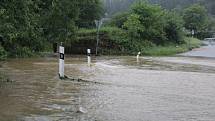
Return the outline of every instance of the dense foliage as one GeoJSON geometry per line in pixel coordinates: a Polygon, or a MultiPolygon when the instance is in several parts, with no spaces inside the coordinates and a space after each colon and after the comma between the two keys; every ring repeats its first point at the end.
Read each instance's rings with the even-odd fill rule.
{"type": "Polygon", "coordinates": [[[99,0],[81,0],[79,3],[79,10],[80,8],[79,14],[79,18],[76,22],[78,26],[78,27],[85,28],[93,28],[95,25],[94,20],[97,20],[101,18],[101,15],[105,14],[104,13],[102,2],[99,0]]]}
{"type": "Polygon", "coordinates": [[[125,23],[124,26],[128,31],[129,37],[131,41],[148,41],[157,45],[162,45],[169,42],[178,43],[181,41],[183,22],[181,17],[175,13],[174,12],[170,12],[163,10],[160,6],[152,5],[148,4],[144,2],[137,2],[132,8],[131,14],[129,15],[128,19],[125,23]]]}
{"type": "Polygon", "coordinates": [[[207,11],[205,7],[198,4],[195,4],[185,9],[184,12],[183,16],[185,23],[185,28],[189,30],[190,31],[194,30],[194,35],[199,38],[202,39],[205,37],[207,37],[209,32],[210,26],[213,22],[214,21],[209,20],[209,18],[207,14],[207,11]]]}
{"type": "MultiPolygon", "coordinates": [[[[196,37],[211,37],[207,34],[209,29],[213,31],[214,22],[212,18],[208,22],[208,17],[206,9],[202,6],[198,4],[191,5],[182,12],[178,12],[178,10],[169,10],[161,8],[161,6],[157,5],[151,4],[143,0],[141,0],[133,4],[130,11],[123,13],[114,15],[109,25],[114,26],[120,28],[126,32],[126,38],[123,44],[125,48],[132,52],[142,51],[146,51],[146,48],[153,48],[163,46],[173,45],[177,46],[186,43],[185,39],[185,35],[191,35],[190,31],[194,29],[195,31],[196,37]]],[[[188,49],[183,48],[184,51],[188,49]]]]}
{"type": "MultiPolygon", "coordinates": [[[[126,43],[127,43],[126,38],[126,32],[119,28],[115,27],[102,27],[99,33],[101,41],[99,43],[99,54],[108,54],[119,53],[117,54],[125,53],[129,50],[125,49],[127,48],[126,43]]],[[[93,54],[95,51],[96,41],[97,29],[79,29],[79,30],[77,33],[77,40],[72,42],[70,47],[67,47],[66,52],[77,54],[84,53],[86,54],[86,50],[89,48],[91,48],[93,54]]]]}
{"type": "Polygon", "coordinates": [[[75,22],[78,18],[78,16],[77,1],[61,0],[62,1],[54,0],[56,1],[52,1],[52,3],[47,4],[48,9],[44,11],[46,16],[42,17],[42,25],[46,38],[51,42],[56,42],[63,41],[65,42],[71,40],[69,39],[74,37],[75,29],[76,29],[75,22]]]}
{"type": "Polygon", "coordinates": [[[0,34],[2,37],[3,45],[2,45],[6,51],[11,52],[8,54],[12,55],[16,55],[19,51],[23,51],[25,49],[24,48],[33,52],[34,51],[39,51],[43,49],[42,43],[43,39],[41,39],[41,31],[38,24],[38,19],[39,15],[36,11],[38,10],[37,6],[35,6],[35,2],[33,1],[22,0],[16,1],[18,0],[13,0],[7,1],[9,0],[2,0],[0,4],[0,34]]]}
{"type": "MultiPolygon", "coordinates": [[[[163,8],[168,9],[175,9],[180,10],[189,6],[193,4],[198,3],[202,5],[206,6],[207,9],[209,14],[215,15],[215,1],[213,0],[146,0],[149,2],[153,4],[157,4],[162,6],[163,8]]],[[[123,11],[128,10],[129,6],[135,2],[141,0],[103,0],[105,4],[106,10],[110,15],[112,15],[118,12],[122,12],[123,11]]]]}
{"type": "MultiPolygon", "coordinates": [[[[211,16],[213,13],[213,9],[206,1],[213,3],[211,0],[204,0],[197,4],[191,6],[187,8],[182,12],[181,7],[170,7],[178,3],[179,0],[173,4],[174,1],[164,0],[152,0],[148,3],[143,0],[139,0],[129,9],[129,6],[136,0],[0,0],[0,58],[5,58],[6,56],[19,57],[25,57],[32,56],[36,53],[45,51],[50,48],[51,48],[52,44],[63,42],[70,46],[73,42],[89,40],[93,42],[93,46],[96,41],[96,32],[94,20],[102,19],[107,11],[110,17],[117,11],[124,10],[128,10],[114,15],[108,23],[106,28],[102,30],[103,34],[100,39],[105,41],[101,41],[101,44],[106,45],[105,42],[110,42],[109,49],[112,48],[120,51],[133,52],[144,50],[146,48],[151,47],[171,45],[178,45],[184,43],[184,33],[191,34],[185,30],[189,31],[194,29],[197,37],[202,37],[208,35],[209,31],[214,31],[215,22],[212,16],[208,17],[207,9],[203,5],[208,7],[211,16]],[[154,5],[158,3],[168,9],[165,9],[158,5],[154,5]],[[106,11],[104,8],[102,1],[105,3],[106,11]],[[89,34],[87,28],[91,33],[93,30],[93,34],[89,34]],[[168,10],[173,8],[178,8],[174,10],[168,10]],[[85,35],[87,32],[87,38],[85,35]],[[180,8],[181,11],[177,10],[180,8]]],[[[196,2],[196,0],[191,1],[187,3],[189,4],[196,2]]],[[[86,41],[84,46],[88,46],[86,41]]],[[[185,5],[177,4],[184,7],[185,5]]],[[[110,20],[106,18],[105,20],[110,20]]]]}
{"type": "Polygon", "coordinates": [[[1,0],[0,5],[0,36],[2,39],[1,46],[8,52],[9,56],[31,56],[37,52],[43,51],[49,43],[53,43],[61,41],[65,42],[69,42],[74,39],[75,35],[75,31],[76,31],[78,27],[86,27],[88,28],[93,26],[94,19],[99,19],[103,12],[102,7],[100,0],[84,0],[80,1],[76,0],[1,0]]]}
{"type": "Polygon", "coordinates": [[[123,13],[118,13],[114,15],[110,21],[109,20],[108,25],[113,26],[115,26],[119,28],[123,28],[124,23],[126,22],[129,15],[129,13],[127,12],[121,12],[123,13]]]}
{"type": "Polygon", "coordinates": [[[207,30],[207,22],[208,24],[207,19],[208,19],[207,16],[206,9],[204,7],[197,4],[196,4],[194,5],[193,5],[189,7],[184,10],[183,19],[184,17],[185,25],[186,29],[191,30],[189,31],[193,30],[197,33],[205,30],[206,28],[207,30]]]}

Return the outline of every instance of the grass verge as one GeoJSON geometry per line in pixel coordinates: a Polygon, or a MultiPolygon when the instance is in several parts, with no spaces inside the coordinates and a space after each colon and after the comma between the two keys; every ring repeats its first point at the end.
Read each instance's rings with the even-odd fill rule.
{"type": "Polygon", "coordinates": [[[195,38],[190,38],[186,37],[185,39],[185,43],[180,45],[172,45],[162,46],[158,46],[150,48],[148,48],[144,49],[143,53],[142,51],[143,55],[154,56],[166,56],[173,55],[181,53],[186,52],[194,48],[198,48],[203,44],[202,41],[199,40],[195,38]]]}

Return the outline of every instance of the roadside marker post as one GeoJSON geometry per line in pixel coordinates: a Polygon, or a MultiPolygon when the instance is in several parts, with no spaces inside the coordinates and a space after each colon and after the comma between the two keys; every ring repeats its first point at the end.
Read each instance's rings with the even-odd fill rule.
{"type": "Polygon", "coordinates": [[[194,38],[195,32],[195,30],[193,30],[191,31],[192,37],[193,38],[194,38]]]}
{"type": "Polygon", "coordinates": [[[87,54],[88,64],[90,67],[91,61],[91,49],[87,49],[87,54]]]}
{"type": "Polygon", "coordinates": [[[142,52],[138,52],[137,57],[137,62],[139,62],[139,57],[141,53],[142,52]]]}
{"type": "Polygon", "coordinates": [[[141,52],[138,52],[137,57],[138,60],[140,55],[141,53],[141,52]]]}
{"type": "Polygon", "coordinates": [[[60,55],[59,64],[59,76],[60,78],[64,78],[65,77],[64,72],[64,58],[65,60],[64,49],[62,41],[61,44],[59,47],[59,57],[60,55]]]}

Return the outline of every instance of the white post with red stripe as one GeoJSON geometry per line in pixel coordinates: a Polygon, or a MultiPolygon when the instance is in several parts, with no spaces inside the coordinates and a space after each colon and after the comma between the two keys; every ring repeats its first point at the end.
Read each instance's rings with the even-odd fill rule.
{"type": "Polygon", "coordinates": [[[61,43],[61,45],[59,47],[59,57],[60,55],[59,64],[59,76],[60,78],[64,78],[65,77],[64,72],[64,58],[65,60],[64,50],[63,43],[61,43]]]}

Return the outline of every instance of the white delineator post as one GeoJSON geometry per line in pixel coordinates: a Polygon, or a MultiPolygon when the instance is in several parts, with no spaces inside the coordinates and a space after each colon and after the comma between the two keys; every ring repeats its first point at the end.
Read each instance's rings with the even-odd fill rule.
{"type": "Polygon", "coordinates": [[[192,39],[194,37],[195,31],[196,30],[192,30],[191,33],[192,35],[192,39]]]}
{"type": "Polygon", "coordinates": [[[137,62],[139,62],[139,57],[141,53],[142,52],[138,52],[137,57],[137,62]]]}
{"type": "Polygon", "coordinates": [[[141,52],[138,52],[137,57],[138,60],[140,55],[141,53],[141,52]]]}
{"type": "Polygon", "coordinates": [[[91,50],[89,49],[87,49],[87,53],[88,63],[89,66],[91,63],[91,50]]]}
{"type": "Polygon", "coordinates": [[[64,72],[64,58],[65,60],[64,52],[64,48],[62,42],[61,45],[59,47],[59,52],[60,56],[59,63],[59,76],[60,78],[64,78],[65,77],[64,72]]]}

